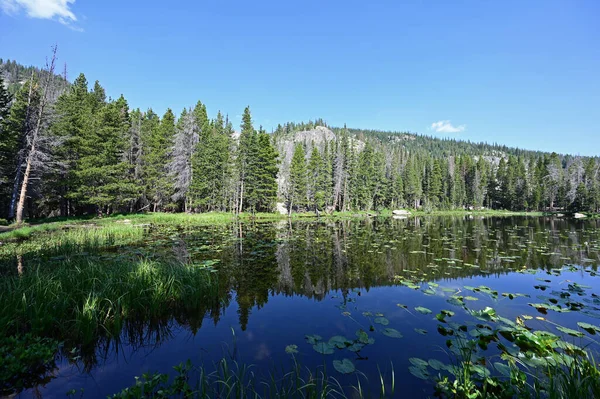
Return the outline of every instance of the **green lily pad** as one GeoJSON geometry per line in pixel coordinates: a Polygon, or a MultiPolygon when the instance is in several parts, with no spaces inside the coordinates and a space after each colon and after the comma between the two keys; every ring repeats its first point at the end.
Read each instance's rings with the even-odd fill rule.
{"type": "Polygon", "coordinates": [[[357,352],[364,348],[364,344],[360,343],[355,343],[345,348],[348,350],[352,352],[357,352]]]}
{"type": "Polygon", "coordinates": [[[394,338],[402,338],[403,336],[400,332],[395,329],[391,328],[386,328],[380,332],[389,337],[394,338]]]}
{"type": "Polygon", "coordinates": [[[423,329],[416,328],[413,330],[422,335],[426,335],[427,334],[427,330],[423,329]]]}
{"type": "Polygon", "coordinates": [[[425,315],[430,314],[433,312],[429,309],[424,307],[419,306],[414,309],[420,313],[424,314],[425,315]]]}
{"type": "Polygon", "coordinates": [[[575,337],[583,337],[584,335],[583,333],[579,331],[573,330],[572,329],[560,326],[557,326],[557,329],[562,332],[575,337]]]}
{"type": "Polygon", "coordinates": [[[437,371],[444,370],[446,367],[446,365],[436,359],[430,359],[428,362],[429,366],[433,368],[433,369],[437,371]]]}
{"type": "Polygon", "coordinates": [[[340,349],[343,349],[352,344],[353,343],[344,337],[339,335],[331,338],[328,342],[329,345],[334,346],[340,349]]]}
{"type": "Polygon", "coordinates": [[[288,345],[287,347],[286,345],[285,352],[288,354],[293,354],[298,353],[297,345],[288,345]]]}
{"type": "Polygon", "coordinates": [[[361,329],[356,332],[356,336],[358,337],[358,341],[361,343],[366,344],[368,343],[369,337],[367,333],[361,329]]]}
{"type": "Polygon", "coordinates": [[[387,318],[383,317],[378,317],[374,319],[374,323],[380,324],[385,326],[388,325],[389,325],[389,320],[387,318]]]}
{"type": "Polygon", "coordinates": [[[426,361],[422,359],[413,357],[414,358],[409,358],[409,362],[415,366],[421,368],[425,368],[427,367],[429,363],[426,361]]]}
{"type": "Polygon", "coordinates": [[[409,370],[414,376],[423,380],[427,380],[429,379],[429,375],[425,369],[413,366],[411,366],[410,365],[409,370]]]}
{"type": "Polygon", "coordinates": [[[592,335],[594,335],[597,333],[595,332],[600,332],[600,327],[588,323],[582,322],[577,322],[578,326],[586,331],[592,335]]]}
{"type": "Polygon", "coordinates": [[[314,345],[318,342],[322,340],[322,337],[318,335],[306,335],[305,338],[309,344],[314,345]]]}
{"type": "Polygon", "coordinates": [[[342,361],[336,360],[333,361],[333,365],[335,369],[339,372],[343,374],[349,374],[355,371],[355,367],[353,363],[348,359],[343,359],[342,361]]]}
{"type": "Polygon", "coordinates": [[[511,367],[503,363],[497,362],[496,361],[493,365],[496,370],[505,377],[510,378],[511,374],[511,367]]]}
{"type": "Polygon", "coordinates": [[[334,352],[334,347],[328,343],[324,342],[318,342],[317,344],[313,345],[313,349],[317,352],[326,355],[333,354],[334,352]]]}

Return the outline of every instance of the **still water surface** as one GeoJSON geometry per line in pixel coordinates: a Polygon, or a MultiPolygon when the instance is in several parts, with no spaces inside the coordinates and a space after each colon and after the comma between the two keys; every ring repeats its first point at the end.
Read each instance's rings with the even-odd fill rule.
{"type": "MultiPolygon", "coordinates": [[[[456,312],[452,322],[469,323],[469,316],[460,306],[447,302],[452,296],[463,295],[470,309],[483,309],[489,305],[505,318],[514,319],[520,315],[540,315],[529,303],[546,303],[552,295],[574,282],[589,286],[588,293],[600,294],[600,282],[594,275],[600,259],[600,222],[544,218],[443,218],[375,219],[374,220],[249,223],[224,226],[149,228],[143,243],[119,249],[119,253],[134,252],[146,257],[212,264],[218,276],[220,301],[199,314],[179,315],[168,322],[124,331],[120,340],[99,347],[93,355],[77,360],[61,360],[54,378],[45,386],[21,393],[22,398],[40,393],[45,397],[63,397],[68,390],[84,388],[85,397],[105,397],[134,383],[134,377],[149,371],[169,373],[174,365],[189,359],[195,364],[212,365],[219,357],[228,356],[252,365],[256,373],[267,373],[275,367],[291,366],[291,356],[285,350],[287,345],[297,345],[296,360],[313,371],[324,367],[345,386],[371,381],[378,390],[378,365],[383,374],[395,370],[397,391],[404,397],[424,397],[433,395],[432,384],[409,374],[409,357],[447,361],[446,338],[438,333],[435,315],[444,308],[456,312]],[[304,337],[317,334],[325,340],[337,335],[353,339],[360,328],[375,340],[357,353],[337,349],[330,356],[317,353],[304,337]],[[358,372],[342,376],[333,369],[332,361],[350,358],[358,372]],[[498,293],[497,297],[465,287],[485,286],[498,293]],[[384,327],[398,330],[402,339],[382,334],[384,327]],[[432,314],[421,314],[415,307],[431,309],[432,314]],[[374,321],[381,316],[389,323],[385,326],[374,321]],[[526,294],[511,299],[501,293],[526,294]]],[[[577,329],[578,320],[600,325],[600,302],[589,296],[583,311],[563,313],[549,312],[546,317],[561,325],[577,329]]],[[[531,327],[557,332],[551,324],[532,319],[531,327]]]]}

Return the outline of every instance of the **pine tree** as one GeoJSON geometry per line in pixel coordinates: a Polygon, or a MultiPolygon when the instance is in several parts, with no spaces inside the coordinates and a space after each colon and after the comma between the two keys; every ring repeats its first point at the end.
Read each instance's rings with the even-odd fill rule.
{"type": "Polygon", "coordinates": [[[236,156],[237,178],[238,178],[237,201],[238,203],[236,212],[240,214],[243,210],[246,192],[247,188],[248,166],[252,152],[256,144],[256,132],[253,127],[251,114],[249,106],[245,108],[242,119],[241,130],[236,156]]]}
{"type": "Polygon", "coordinates": [[[290,214],[293,208],[301,210],[307,205],[307,167],[305,157],[306,157],[303,143],[296,143],[290,166],[290,171],[288,195],[289,196],[287,205],[290,214]]]}
{"type": "Polygon", "coordinates": [[[411,206],[415,208],[419,208],[422,197],[422,177],[419,166],[417,161],[414,157],[409,159],[409,160],[405,167],[405,171],[403,180],[404,182],[404,189],[407,201],[411,206]]]}
{"type": "Polygon", "coordinates": [[[76,192],[76,197],[83,203],[93,206],[98,214],[110,213],[121,205],[126,204],[135,199],[135,184],[126,178],[129,167],[126,156],[127,144],[127,138],[130,127],[128,107],[126,100],[122,96],[117,100],[106,104],[99,109],[92,134],[82,139],[82,153],[78,163],[77,176],[79,183],[76,192]]]}
{"type": "Polygon", "coordinates": [[[171,201],[171,197],[173,193],[173,180],[169,175],[169,171],[168,167],[172,159],[171,156],[173,149],[176,129],[175,126],[175,116],[171,109],[167,109],[162,119],[150,108],[145,114],[142,124],[143,160],[144,170],[143,174],[146,196],[151,205],[151,210],[155,212],[164,209],[171,201]]]}
{"type": "Polygon", "coordinates": [[[219,112],[216,120],[211,123],[202,119],[206,116],[204,108],[199,111],[195,109],[194,114],[201,121],[197,123],[200,132],[199,137],[199,141],[192,159],[192,164],[195,177],[190,188],[190,195],[192,196],[194,205],[205,211],[212,211],[221,207],[225,200],[222,197],[224,194],[223,190],[228,180],[230,141],[225,132],[224,120],[221,113],[219,112]]]}
{"type": "Polygon", "coordinates": [[[249,208],[254,212],[256,211],[269,212],[273,210],[275,201],[277,196],[277,175],[278,171],[277,160],[278,155],[275,149],[271,144],[269,135],[262,131],[255,135],[249,147],[246,176],[247,184],[247,193],[246,200],[249,208]]]}
{"type": "MultiPolygon", "coordinates": [[[[309,202],[314,210],[318,212],[325,207],[326,193],[329,185],[328,180],[330,179],[327,174],[328,173],[326,164],[318,148],[313,145],[308,166],[308,177],[307,181],[308,185],[308,192],[309,202]]],[[[324,150],[327,151],[327,146],[324,150]]]]}

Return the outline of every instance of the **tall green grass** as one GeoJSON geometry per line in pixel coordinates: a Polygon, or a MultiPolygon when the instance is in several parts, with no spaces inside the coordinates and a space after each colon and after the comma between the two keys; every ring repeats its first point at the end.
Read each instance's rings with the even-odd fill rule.
{"type": "Polygon", "coordinates": [[[0,279],[0,335],[22,334],[27,332],[85,345],[93,343],[103,336],[117,337],[127,322],[154,322],[188,315],[219,303],[216,276],[207,269],[193,264],[162,263],[146,260],[100,259],[80,257],[72,257],[53,265],[40,264],[32,267],[25,266],[24,274],[17,276],[8,276],[0,279]]]}
{"type": "Polygon", "coordinates": [[[325,367],[321,367],[314,371],[302,366],[293,358],[291,367],[276,370],[261,375],[253,366],[224,357],[212,365],[195,367],[189,360],[174,367],[176,373],[174,377],[161,373],[148,373],[136,378],[135,384],[115,394],[110,398],[117,399],[165,398],[197,398],[204,399],[221,398],[225,399],[260,398],[304,398],[308,399],[349,398],[396,398],[395,379],[393,367],[390,374],[379,372],[379,379],[373,383],[369,382],[363,374],[357,373],[357,385],[343,386],[335,376],[329,375],[325,367]]]}

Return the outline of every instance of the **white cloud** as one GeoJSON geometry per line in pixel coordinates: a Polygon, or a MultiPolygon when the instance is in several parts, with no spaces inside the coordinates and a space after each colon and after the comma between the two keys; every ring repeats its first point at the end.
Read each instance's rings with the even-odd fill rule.
{"type": "Polygon", "coordinates": [[[72,27],[72,23],[77,21],[76,15],[71,11],[70,6],[77,0],[0,0],[0,7],[6,14],[16,14],[23,9],[30,18],[51,19],[55,19],[65,25],[72,27]]]}
{"type": "Polygon", "coordinates": [[[438,133],[458,133],[463,131],[466,129],[466,125],[453,126],[449,120],[443,120],[436,122],[431,125],[430,128],[431,129],[438,133]]]}

